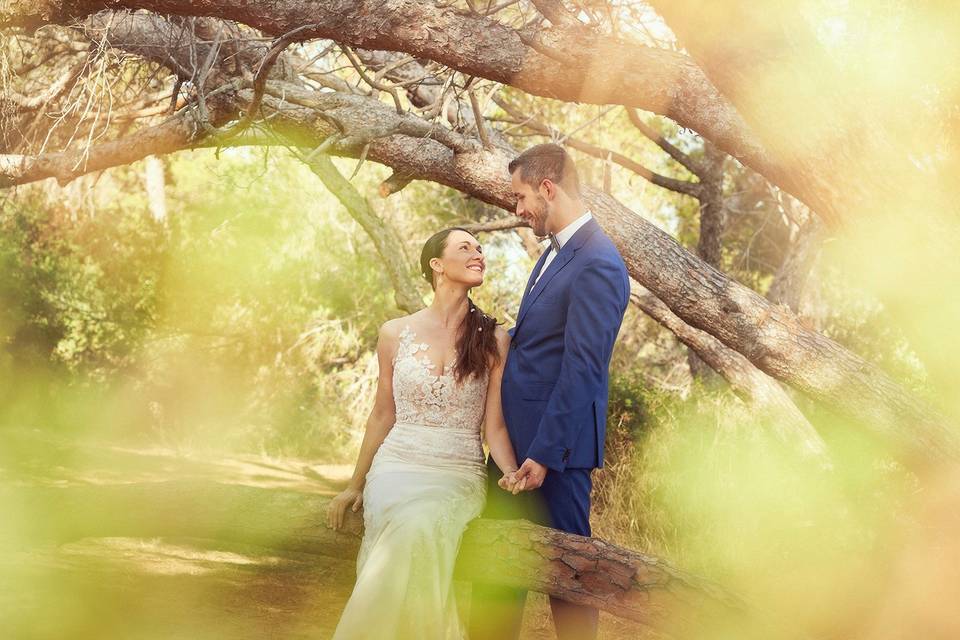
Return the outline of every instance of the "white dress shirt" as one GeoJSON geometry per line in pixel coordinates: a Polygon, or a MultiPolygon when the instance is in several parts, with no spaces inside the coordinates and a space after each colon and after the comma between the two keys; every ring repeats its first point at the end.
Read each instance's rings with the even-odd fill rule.
{"type": "MultiPolygon", "coordinates": [[[[582,215],[570,223],[560,231],[554,234],[561,248],[562,248],[577,231],[593,217],[589,210],[582,215]]],[[[541,276],[556,256],[556,252],[553,251],[548,238],[547,243],[547,251],[549,252],[535,281],[533,286],[535,287],[541,276]]]]}

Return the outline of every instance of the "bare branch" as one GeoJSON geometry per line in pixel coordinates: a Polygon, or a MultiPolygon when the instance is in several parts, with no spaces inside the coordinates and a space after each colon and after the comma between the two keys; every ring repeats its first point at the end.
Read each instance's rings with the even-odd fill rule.
{"type": "Polygon", "coordinates": [[[459,225],[463,228],[473,233],[498,231],[515,229],[523,227],[529,227],[528,223],[521,218],[514,216],[503,218],[486,222],[459,225]]]}
{"type": "Polygon", "coordinates": [[[319,177],[324,184],[339,200],[353,218],[365,231],[372,242],[386,269],[392,284],[398,308],[408,313],[413,313],[423,307],[423,300],[418,291],[417,282],[413,275],[412,266],[406,263],[399,248],[404,244],[398,232],[385,220],[377,215],[369,201],[361,195],[351,183],[341,175],[330,158],[322,154],[307,156],[297,153],[298,157],[319,177]]]}
{"type": "Polygon", "coordinates": [[[304,25],[291,31],[276,39],[258,66],[254,78],[253,84],[254,94],[249,107],[244,116],[235,127],[238,133],[247,127],[259,112],[266,83],[269,73],[283,51],[291,44],[297,40],[297,36],[302,32],[314,28],[315,25],[304,25]]]}
{"type": "Polygon", "coordinates": [[[396,110],[398,114],[403,114],[403,110],[397,89],[369,77],[366,73],[361,64],[349,47],[343,45],[342,50],[348,59],[365,82],[375,89],[388,92],[394,100],[396,110]]]}
{"type": "Polygon", "coordinates": [[[484,148],[489,149],[492,147],[490,140],[487,134],[486,127],[484,123],[479,103],[473,88],[468,88],[467,90],[480,139],[484,148]]]}
{"type": "Polygon", "coordinates": [[[412,181],[412,177],[404,175],[395,172],[379,185],[378,190],[379,195],[384,198],[398,192],[408,185],[412,181]]]}
{"type": "Polygon", "coordinates": [[[554,25],[558,27],[574,28],[586,26],[578,20],[576,16],[563,6],[561,0],[531,0],[541,14],[549,20],[554,25]]]}
{"type": "Polygon", "coordinates": [[[669,142],[665,137],[660,134],[642,120],[636,110],[631,108],[625,109],[631,123],[646,137],[655,143],[675,160],[695,175],[702,178],[705,171],[705,168],[688,155],[669,142]]]}
{"type": "Polygon", "coordinates": [[[567,145],[591,156],[613,162],[655,184],[672,191],[697,198],[700,192],[700,185],[697,183],[674,179],[656,173],[624,155],[569,136],[548,125],[522,113],[504,100],[495,99],[496,104],[518,121],[521,126],[528,128],[567,145]]]}

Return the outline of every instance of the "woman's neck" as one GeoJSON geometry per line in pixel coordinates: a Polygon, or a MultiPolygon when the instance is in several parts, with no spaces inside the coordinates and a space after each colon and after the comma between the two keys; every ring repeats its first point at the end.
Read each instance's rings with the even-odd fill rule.
{"type": "Polygon", "coordinates": [[[432,314],[443,328],[454,328],[459,326],[468,312],[468,289],[464,287],[449,287],[441,286],[435,292],[434,298],[429,308],[432,314]]]}

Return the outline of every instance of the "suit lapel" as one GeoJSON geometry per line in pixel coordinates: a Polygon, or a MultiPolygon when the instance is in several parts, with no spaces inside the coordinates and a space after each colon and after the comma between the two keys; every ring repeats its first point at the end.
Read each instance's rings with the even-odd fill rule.
{"type": "Polygon", "coordinates": [[[599,227],[594,219],[590,219],[574,234],[557,255],[540,278],[535,288],[531,293],[531,288],[546,256],[546,251],[531,274],[518,315],[516,326],[518,328],[532,305],[549,284],[556,274],[560,272],[574,256],[576,252],[584,243],[599,227]]]}
{"type": "Polygon", "coordinates": [[[574,252],[568,245],[562,248],[543,274],[533,290],[528,292],[527,299],[521,311],[517,321],[518,327],[530,308],[547,286],[552,278],[572,259],[574,252]]]}
{"type": "Polygon", "coordinates": [[[527,285],[524,294],[524,299],[525,301],[533,285],[536,280],[536,276],[540,271],[544,262],[545,262],[551,249],[548,246],[548,249],[542,252],[529,277],[527,285]]]}

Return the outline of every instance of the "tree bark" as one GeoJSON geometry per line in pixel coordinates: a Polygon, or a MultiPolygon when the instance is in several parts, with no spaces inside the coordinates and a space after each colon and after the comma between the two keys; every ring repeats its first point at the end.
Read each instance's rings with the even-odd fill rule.
{"type": "Polygon", "coordinates": [[[355,47],[399,51],[440,62],[466,74],[512,85],[534,95],[575,102],[622,104],[664,115],[712,140],[722,149],[771,179],[781,173],[737,113],[688,56],[577,28],[560,28],[522,32],[489,18],[440,4],[402,0],[339,0],[320,3],[286,0],[264,4],[239,0],[190,2],[183,0],[44,0],[36,3],[16,1],[0,12],[0,29],[12,26],[33,27],[49,23],[64,24],[102,9],[145,9],[162,14],[219,17],[244,23],[276,37],[306,25],[314,26],[297,34],[300,40],[326,38],[355,47]]]}
{"type": "MultiPolygon", "coordinates": [[[[704,159],[696,165],[696,174],[699,179],[697,196],[699,204],[699,234],[697,246],[697,255],[707,263],[718,270],[722,270],[721,259],[722,237],[726,212],[723,197],[724,163],[726,155],[708,141],[704,140],[704,159]]],[[[688,364],[693,377],[704,379],[711,371],[704,366],[705,362],[695,349],[688,352],[688,364]]],[[[788,414],[795,418],[798,411],[795,409],[788,414]]]]}
{"type": "MultiPolygon", "coordinates": [[[[62,543],[85,537],[125,536],[134,537],[190,537],[239,542],[275,549],[322,555],[351,562],[358,551],[363,515],[349,512],[345,529],[337,532],[326,527],[327,496],[293,491],[187,480],[116,485],[78,486],[59,488],[21,487],[0,489],[0,503],[6,508],[7,524],[0,533],[0,542],[17,544],[62,543]]],[[[539,591],[576,603],[597,607],[612,614],[667,631],[687,631],[709,623],[711,616],[746,613],[744,603],[715,583],[678,570],[662,560],[598,540],[569,534],[521,521],[474,520],[464,534],[455,576],[461,579],[494,583],[539,591]]]]}
{"type": "Polygon", "coordinates": [[[631,301],[669,330],[694,353],[728,381],[734,393],[758,410],[758,418],[764,426],[773,430],[776,437],[802,454],[814,457],[825,467],[831,467],[826,446],[820,436],[780,385],[776,381],[759,370],[744,357],[726,346],[707,332],[692,327],[673,314],[667,306],[650,293],[635,285],[631,293],[631,301]]]}

